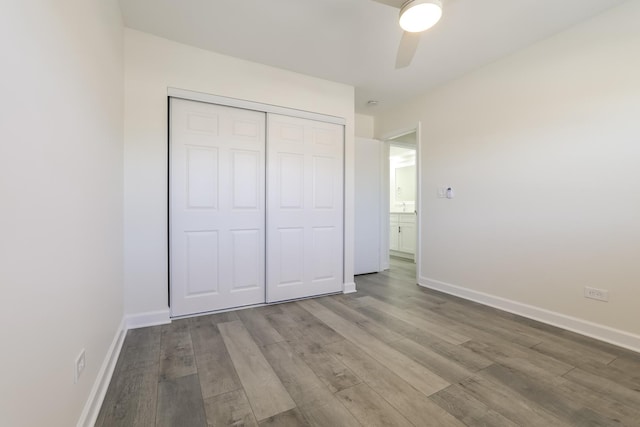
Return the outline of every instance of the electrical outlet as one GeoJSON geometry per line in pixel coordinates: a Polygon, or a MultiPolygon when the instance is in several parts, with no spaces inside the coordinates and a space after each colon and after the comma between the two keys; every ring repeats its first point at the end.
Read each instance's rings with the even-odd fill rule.
{"type": "Polygon", "coordinates": [[[437,197],[440,198],[446,198],[446,187],[439,187],[437,193],[437,197]]]}
{"type": "Polygon", "coordinates": [[[607,302],[609,301],[609,294],[608,290],[599,289],[590,287],[585,287],[584,290],[584,297],[586,298],[607,302]]]}
{"type": "Polygon", "coordinates": [[[74,365],[74,383],[78,383],[80,377],[85,368],[86,364],[85,355],[85,349],[82,349],[80,353],[76,359],[74,365]]]}

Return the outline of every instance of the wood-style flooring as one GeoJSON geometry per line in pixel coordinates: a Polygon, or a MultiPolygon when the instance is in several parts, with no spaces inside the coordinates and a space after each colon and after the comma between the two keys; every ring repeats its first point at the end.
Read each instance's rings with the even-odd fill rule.
{"type": "Polygon", "coordinates": [[[171,325],[129,330],[96,426],[113,426],[373,426],[640,426],[640,354],[523,318],[416,286],[414,264],[393,259],[391,271],[356,277],[358,292],[174,321],[171,325]]]}

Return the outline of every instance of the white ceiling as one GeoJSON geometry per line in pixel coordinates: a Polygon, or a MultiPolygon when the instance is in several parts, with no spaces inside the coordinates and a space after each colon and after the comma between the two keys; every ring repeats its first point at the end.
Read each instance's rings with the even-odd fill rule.
{"type": "Polygon", "coordinates": [[[405,148],[391,145],[389,148],[389,157],[397,160],[401,160],[405,158],[415,158],[416,153],[416,149],[405,148]]]}
{"type": "Polygon", "coordinates": [[[625,1],[621,0],[444,0],[444,15],[439,24],[424,33],[412,64],[404,69],[395,70],[395,56],[402,32],[397,23],[398,9],[369,0],[120,0],[125,23],[128,27],[201,48],[354,86],[356,91],[356,112],[368,114],[391,108],[419,93],[469,72],[625,1]],[[367,106],[367,100],[379,100],[378,107],[367,106]]]}

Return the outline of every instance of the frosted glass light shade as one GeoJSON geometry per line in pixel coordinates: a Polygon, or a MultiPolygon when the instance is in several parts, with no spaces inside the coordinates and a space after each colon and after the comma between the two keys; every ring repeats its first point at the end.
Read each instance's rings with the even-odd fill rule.
{"type": "Polygon", "coordinates": [[[408,32],[422,32],[434,26],[440,19],[442,15],[442,3],[438,0],[414,0],[401,7],[400,14],[399,23],[402,29],[408,32]]]}

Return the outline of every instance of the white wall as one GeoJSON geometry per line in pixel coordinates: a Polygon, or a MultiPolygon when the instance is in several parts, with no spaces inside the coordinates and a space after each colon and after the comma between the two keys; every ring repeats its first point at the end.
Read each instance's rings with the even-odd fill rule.
{"type": "Polygon", "coordinates": [[[375,120],[373,116],[361,114],[355,114],[355,136],[362,138],[373,139],[375,131],[375,120]]]}
{"type": "Polygon", "coordinates": [[[345,273],[347,282],[353,282],[353,169],[354,95],[352,87],[334,83],[198,49],[132,30],[126,29],[125,34],[125,284],[125,312],[143,319],[160,319],[167,316],[167,120],[167,88],[172,87],[326,114],[346,118],[346,187],[345,202],[346,216],[345,273]]]}
{"type": "Polygon", "coordinates": [[[421,160],[424,170],[421,213],[423,223],[421,265],[421,283],[560,323],[630,346],[640,347],[638,305],[640,298],[640,166],[640,24],[640,1],[634,0],[420,97],[398,109],[376,117],[378,136],[422,121],[421,160]],[[583,298],[583,286],[587,285],[610,290],[609,304],[583,298]],[[437,187],[452,186],[457,193],[454,200],[436,198],[437,187]]]}
{"type": "Polygon", "coordinates": [[[2,1],[0,17],[0,50],[2,54],[0,124],[2,139],[0,146],[0,282],[2,286],[0,373],[0,426],[71,426],[77,423],[110,346],[118,332],[123,314],[122,258],[123,54],[122,22],[117,1],[92,0],[38,1],[2,1]],[[86,349],[86,368],[78,384],[73,384],[73,363],[82,348],[86,349]]]}

